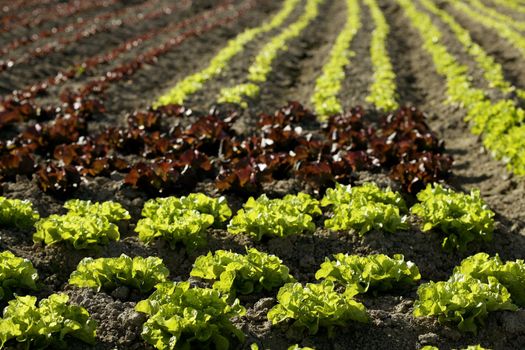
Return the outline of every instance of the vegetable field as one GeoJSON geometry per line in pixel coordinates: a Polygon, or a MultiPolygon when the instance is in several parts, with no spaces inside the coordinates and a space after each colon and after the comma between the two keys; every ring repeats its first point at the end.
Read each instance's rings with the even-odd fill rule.
{"type": "Polygon", "coordinates": [[[66,0],[0,0],[0,311],[0,349],[404,349],[525,349],[525,0],[66,0]]]}

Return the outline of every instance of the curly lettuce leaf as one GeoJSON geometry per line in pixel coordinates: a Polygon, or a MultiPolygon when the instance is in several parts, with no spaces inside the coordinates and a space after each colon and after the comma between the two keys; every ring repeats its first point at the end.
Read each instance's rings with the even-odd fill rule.
{"type": "Polygon", "coordinates": [[[315,275],[316,279],[327,279],[338,283],[348,288],[354,288],[360,293],[364,293],[370,290],[377,291],[383,291],[404,288],[414,284],[422,278],[418,268],[413,262],[405,261],[403,255],[399,254],[394,255],[393,258],[383,254],[376,254],[365,256],[342,254],[336,254],[333,261],[327,258],[315,275]]]}
{"type": "Polygon", "coordinates": [[[264,236],[275,237],[280,237],[307,232],[311,232],[315,230],[315,224],[312,217],[321,214],[318,201],[307,194],[300,193],[296,195],[287,195],[281,199],[270,199],[264,194],[255,200],[252,196],[244,205],[231,220],[227,230],[232,234],[238,234],[245,233],[260,241],[264,236]]]}
{"type": "Polygon", "coordinates": [[[103,290],[113,290],[120,286],[127,286],[138,290],[143,293],[148,292],[158,283],[166,281],[169,275],[169,271],[160,258],[156,257],[149,257],[145,258],[139,256],[132,258],[124,254],[119,257],[113,258],[85,258],[78,264],[77,268],[71,275],[68,283],[75,286],[92,288],[98,291],[103,290]]]}
{"type": "Polygon", "coordinates": [[[347,289],[342,295],[336,292],[332,281],[325,280],[318,284],[309,283],[304,286],[300,283],[288,283],[281,287],[277,296],[278,304],[268,311],[268,319],[275,325],[290,319],[294,321],[292,326],[301,330],[306,329],[311,334],[316,334],[321,326],[325,328],[329,331],[329,336],[333,335],[335,326],[346,326],[349,321],[368,322],[368,317],[364,305],[354,300],[355,290],[347,289]]]}
{"type": "Polygon", "coordinates": [[[213,288],[218,290],[222,293],[234,298],[237,293],[244,294],[250,294],[254,292],[258,292],[263,289],[269,291],[281,286],[285,283],[294,281],[294,277],[289,274],[289,270],[278,257],[259,251],[255,248],[247,249],[247,254],[242,254],[234,253],[229,251],[219,250],[197,258],[190,273],[191,276],[198,277],[207,280],[214,281],[213,288]]]}
{"type": "Polygon", "coordinates": [[[157,285],[156,290],[148,299],[140,301],[135,307],[136,311],[144,313],[149,317],[143,327],[142,336],[144,340],[156,348],[161,350],[177,348],[184,349],[191,349],[196,348],[203,349],[212,348],[222,350],[229,349],[235,341],[244,341],[244,334],[232,324],[231,318],[244,315],[245,310],[236,299],[231,305],[216,290],[203,288],[191,288],[189,282],[165,282],[157,285]]]}

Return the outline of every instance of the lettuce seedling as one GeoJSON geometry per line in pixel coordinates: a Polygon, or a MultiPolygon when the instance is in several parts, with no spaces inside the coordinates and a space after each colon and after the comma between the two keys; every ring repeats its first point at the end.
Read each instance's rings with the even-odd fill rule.
{"type": "Polygon", "coordinates": [[[89,344],[95,344],[96,321],[92,320],[88,312],[82,307],[68,304],[69,297],[64,293],[50,295],[47,299],[42,299],[36,307],[37,298],[33,296],[16,296],[14,300],[9,301],[8,306],[4,309],[3,316],[0,320],[0,348],[4,347],[7,342],[14,342],[25,343],[27,349],[36,349],[49,347],[54,348],[66,348],[67,338],[76,338],[89,344]]]}
{"type": "Polygon", "coordinates": [[[248,200],[232,219],[228,227],[228,231],[233,234],[247,233],[260,241],[263,236],[280,237],[314,231],[315,227],[312,216],[321,215],[322,213],[319,207],[319,202],[308,194],[302,193],[295,195],[287,195],[281,199],[270,199],[264,194],[260,196],[256,201],[252,196],[248,200]]]}
{"type": "Polygon", "coordinates": [[[414,305],[414,316],[418,317],[425,316],[437,316],[440,323],[449,323],[457,325],[460,331],[476,333],[478,324],[482,324],[489,312],[501,310],[508,310],[513,311],[517,310],[517,306],[512,303],[510,294],[506,288],[493,277],[488,277],[486,283],[473,278],[464,276],[463,278],[451,281],[430,282],[421,285],[418,289],[418,298],[414,305]]]}
{"type": "Polygon", "coordinates": [[[192,249],[204,244],[206,240],[205,233],[206,229],[212,226],[219,226],[229,218],[232,213],[224,197],[216,198],[212,198],[200,193],[195,193],[185,197],[170,197],[153,199],[146,202],[142,212],[143,219],[138,221],[135,231],[138,232],[140,240],[146,243],[151,243],[156,237],[163,237],[173,245],[181,241],[188,248],[192,249]]]}
{"type": "Polygon", "coordinates": [[[403,288],[414,284],[421,279],[421,276],[418,267],[410,261],[405,261],[403,255],[399,254],[394,255],[393,258],[383,254],[376,254],[365,256],[342,254],[336,254],[334,262],[327,258],[315,275],[316,279],[327,279],[338,283],[348,288],[356,289],[360,293],[364,293],[370,290],[377,291],[384,291],[403,288]]]}
{"type": "Polygon", "coordinates": [[[31,261],[15,256],[11,251],[5,251],[0,254],[0,300],[3,300],[11,298],[15,292],[19,292],[23,290],[37,290],[37,287],[36,283],[38,279],[38,274],[31,261]]]}
{"type": "Polygon", "coordinates": [[[189,282],[165,282],[157,285],[156,290],[148,299],[140,301],[135,307],[136,311],[144,313],[149,316],[143,327],[142,336],[146,342],[161,350],[170,349],[191,349],[196,348],[225,350],[233,347],[232,342],[237,341],[244,342],[244,334],[232,324],[231,318],[244,315],[245,311],[237,299],[230,305],[217,290],[204,288],[191,288],[189,282]]]}
{"type": "Polygon", "coordinates": [[[237,293],[244,294],[250,294],[254,292],[259,292],[263,289],[269,291],[281,286],[285,283],[295,281],[293,277],[289,274],[289,270],[278,257],[259,251],[255,248],[248,249],[245,255],[222,250],[215,251],[214,253],[209,252],[206,256],[201,256],[196,259],[190,275],[207,280],[214,281],[213,288],[234,298],[237,293]]]}
{"type": "Polygon", "coordinates": [[[525,264],[524,260],[519,259],[515,261],[502,262],[498,255],[491,257],[485,253],[479,253],[463,260],[460,266],[455,267],[451,280],[461,279],[466,277],[470,277],[481,280],[482,282],[487,283],[489,277],[494,277],[507,288],[510,293],[513,302],[519,306],[525,307],[525,264]]]}
{"type": "Polygon", "coordinates": [[[33,207],[31,202],[24,200],[14,199],[10,199],[0,196],[0,226],[7,227],[15,227],[21,230],[27,230],[31,228],[40,217],[38,212],[33,207]]]}
{"type": "Polygon", "coordinates": [[[406,216],[400,216],[407,211],[406,205],[400,194],[389,189],[383,190],[373,183],[366,183],[361,186],[344,186],[339,184],[333,189],[328,189],[324,197],[321,202],[321,206],[331,206],[334,215],[329,219],[325,220],[325,227],[329,228],[336,231],[355,230],[361,235],[373,229],[386,231],[391,233],[408,228],[407,220],[406,216]]]}
{"type": "Polygon", "coordinates": [[[434,229],[443,233],[448,237],[444,238],[442,245],[445,249],[453,249],[464,250],[469,243],[476,240],[491,241],[494,228],[494,212],[490,210],[481,198],[479,190],[474,190],[469,194],[459,193],[452,190],[443,188],[440,184],[429,185],[425,189],[418,193],[417,197],[420,203],[414,205],[411,209],[412,214],[416,215],[422,219],[422,231],[428,231],[434,229]]]}
{"type": "Polygon", "coordinates": [[[274,325],[290,319],[294,320],[292,327],[302,330],[307,329],[310,334],[316,334],[321,326],[328,330],[329,336],[333,336],[334,326],[345,326],[351,320],[362,322],[368,322],[368,317],[364,305],[352,299],[357,293],[356,289],[347,288],[343,294],[337,293],[334,289],[334,282],[326,280],[318,284],[309,283],[304,286],[300,283],[288,283],[281,287],[277,296],[278,304],[268,311],[268,318],[274,325]]]}
{"type": "Polygon", "coordinates": [[[92,288],[98,291],[103,289],[111,291],[120,286],[127,286],[138,290],[143,293],[149,292],[158,283],[166,281],[169,275],[169,271],[160,258],[156,257],[150,257],[144,258],[139,256],[132,258],[124,254],[119,257],[111,258],[85,258],[78,264],[77,268],[71,275],[68,283],[75,286],[92,288]]]}
{"type": "Polygon", "coordinates": [[[112,240],[119,240],[120,236],[117,224],[119,220],[126,220],[130,219],[129,213],[118,203],[113,202],[93,203],[91,201],[71,200],[66,202],[64,206],[69,211],[64,215],[52,215],[46,218],[40,220],[35,224],[36,232],[33,236],[34,242],[43,242],[48,245],[55,244],[59,242],[64,241],[71,243],[75,249],[83,249],[90,248],[96,245],[106,245],[112,240]]]}

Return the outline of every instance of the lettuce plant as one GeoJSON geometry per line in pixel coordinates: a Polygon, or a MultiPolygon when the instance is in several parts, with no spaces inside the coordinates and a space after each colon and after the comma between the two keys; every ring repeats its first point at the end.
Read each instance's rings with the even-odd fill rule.
{"type": "Polygon", "coordinates": [[[34,210],[31,202],[17,199],[10,199],[0,196],[0,226],[9,227],[15,227],[21,230],[26,230],[31,228],[40,217],[38,212],[34,210]]]}
{"type": "Polygon", "coordinates": [[[162,237],[173,245],[177,243],[182,242],[187,248],[195,248],[205,243],[205,230],[213,225],[218,226],[229,218],[232,213],[224,197],[216,198],[212,198],[200,193],[193,193],[186,197],[170,197],[153,199],[146,202],[142,212],[143,219],[138,221],[135,231],[138,232],[140,240],[146,243],[151,243],[156,237],[162,237]]]}
{"type": "Polygon", "coordinates": [[[507,288],[511,295],[512,301],[521,307],[525,307],[525,264],[524,260],[519,259],[515,261],[502,262],[498,255],[491,257],[485,253],[479,253],[463,260],[460,265],[455,268],[451,280],[461,279],[466,277],[470,277],[481,280],[482,282],[487,283],[489,277],[494,277],[507,288]]]}
{"type": "Polygon", "coordinates": [[[376,290],[383,291],[400,288],[415,284],[421,277],[418,267],[413,263],[409,261],[405,261],[403,255],[399,254],[394,255],[393,258],[382,254],[376,254],[365,256],[342,254],[333,255],[336,260],[332,261],[327,258],[315,275],[317,279],[324,279],[333,281],[349,288],[355,289],[360,293],[364,293],[370,290],[376,290]]]}
{"type": "Polygon", "coordinates": [[[408,227],[406,216],[400,215],[407,211],[406,205],[400,194],[389,189],[383,190],[373,183],[366,183],[361,186],[345,186],[338,184],[332,189],[328,189],[324,197],[321,202],[321,206],[331,206],[334,215],[329,219],[325,220],[325,226],[333,230],[339,231],[351,229],[357,231],[360,236],[373,229],[394,232],[408,227]]]}
{"type": "Polygon", "coordinates": [[[222,250],[215,251],[214,253],[209,252],[206,256],[201,256],[196,259],[190,275],[204,279],[214,281],[213,288],[231,297],[235,297],[236,293],[244,294],[248,294],[261,291],[263,289],[269,291],[281,286],[285,283],[294,281],[294,277],[289,274],[289,270],[278,257],[259,251],[255,248],[247,249],[247,254],[240,254],[222,250]]]}
{"type": "Polygon", "coordinates": [[[422,231],[427,231],[435,229],[445,234],[446,236],[443,241],[442,246],[447,249],[455,249],[464,250],[468,244],[473,241],[480,240],[487,241],[491,240],[494,227],[494,212],[490,210],[481,198],[478,190],[474,190],[469,194],[459,193],[452,190],[443,188],[440,184],[429,185],[425,189],[418,193],[417,197],[420,202],[416,204],[411,208],[411,212],[421,218],[422,222],[422,231]]]}
{"type": "Polygon", "coordinates": [[[0,252],[0,300],[11,298],[14,292],[19,292],[23,290],[36,290],[37,286],[36,283],[38,279],[38,275],[36,270],[33,265],[29,260],[18,257],[9,251],[0,252]]]}
{"type": "Polygon", "coordinates": [[[294,321],[292,327],[302,330],[306,329],[312,334],[316,334],[320,327],[327,328],[329,335],[333,335],[333,330],[335,326],[344,326],[351,320],[362,322],[368,322],[368,317],[364,305],[352,299],[357,294],[357,290],[348,288],[343,294],[337,293],[334,289],[334,282],[326,280],[318,284],[309,283],[304,286],[300,283],[288,283],[281,287],[277,296],[278,304],[268,311],[268,318],[274,325],[290,319],[294,321]]]}
{"type": "Polygon", "coordinates": [[[488,277],[485,283],[474,278],[463,276],[465,277],[450,281],[431,282],[423,284],[418,288],[418,298],[414,305],[414,316],[418,317],[425,316],[437,316],[440,323],[449,323],[457,325],[461,331],[476,333],[478,324],[482,324],[489,312],[501,310],[506,310],[515,311],[518,307],[512,303],[510,294],[506,288],[493,277],[488,277]]]}
{"type": "Polygon", "coordinates": [[[156,290],[148,299],[139,302],[135,308],[138,312],[144,313],[150,317],[144,324],[142,334],[143,338],[157,349],[163,350],[168,349],[191,349],[195,348],[224,350],[229,349],[233,342],[237,340],[243,342],[244,334],[232,324],[230,318],[244,315],[245,311],[237,299],[231,305],[223,298],[217,290],[202,288],[191,288],[189,282],[165,282],[157,285],[156,290]]]}
{"type": "Polygon", "coordinates": [[[369,7],[370,13],[375,25],[375,29],[372,33],[370,52],[373,69],[373,82],[370,88],[370,92],[365,101],[372,103],[376,108],[391,111],[397,109],[399,106],[396,100],[397,99],[396,92],[397,86],[395,81],[396,77],[389,55],[387,47],[387,41],[390,29],[383,13],[376,0],[365,0],[366,5],[369,7]]]}
{"type": "Polygon", "coordinates": [[[36,305],[37,298],[33,296],[16,296],[14,300],[9,301],[8,306],[4,309],[3,316],[0,320],[0,349],[10,342],[26,343],[26,349],[50,348],[66,348],[67,338],[76,338],[90,344],[95,344],[96,322],[90,318],[89,313],[82,307],[68,304],[69,297],[64,293],[50,295],[47,299],[43,299],[36,305]]]}
{"type": "Polygon", "coordinates": [[[68,283],[72,285],[97,289],[97,291],[103,290],[112,290],[120,286],[126,286],[137,289],[141,292],[149,292],[158,283],[166,281],[169,275],[169,271],[160,258],[156,257],[150,257],[144,258],[139,256],[132,258],[124,254],[119,257],[111,258],[85,258],[78,264],[77,268],[71,275],[68,283]]]}
{"type": "Polygon", "coordinates": [[[346,0],[347,10],[347,17],[346,22],[335,41],[331,49],[327,63],[323,66],[321,75],[317,78],[314,90],[311,99],[317,113],[322,118],[344,112],[337,95],[341,89],[345,76],[345,68],[350,62],[350,58],[356,54],[350,50],[351,42],[361,27],[359,2],[355,0],[346,0]]]}
{"type": "Polygon", "coordinates": [[[315,230],[315,225],[313,221],[313,216],[322,214],[317,201],[309,195],[304,193],[300,193],[296,195],[287,195],[282,199],[268,199],[266,195],[261,195],[256,201],[252,196],[248,200],[232,219],[228,227],[228,231],[233,234],[246,233],[260,241],[263,236],[278,237],[282,237],[294,234],[299,234],[305,232],[311,232],[315,230]]]}
{"type": "Polygon", "coordinates": [[[48,245],[55,244],[59,242],[64,241],[71,243],[75,249],[84,249],[92,247],[99,244],[103,245],[108,244],[111,240],[115,241],[119,239],[120,235],[117,224],[121,220],[126,220],[130,219],[129,213],[118,203],[113,202],[93,203],[91,201],[75,200],[71,200],[66,202],[64,206],[69,211],[64,215],[52,215],[46,218],[39,220],[35,225],[36,231],[33,237],[34,242],[43,242],[48,245]]]}

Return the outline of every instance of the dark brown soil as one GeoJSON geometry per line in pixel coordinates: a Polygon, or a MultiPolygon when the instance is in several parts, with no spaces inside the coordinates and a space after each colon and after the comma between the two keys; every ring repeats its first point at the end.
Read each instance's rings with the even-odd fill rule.
{"type": "MultiPolygon", "coordinates": [[[[145,317],[132,309],[137,301],[148,296],[133,294],[123,288],[110,294],[71,287],[67,283],[70,274],[83,257],[112,257],[121,255],[160,256],[171,271],[170,278],[177,281],[186,280],[197,256],[220,249],[243,252],[246,245],[279,256],[300,282],[313,282],[316,271],[325,258],[339,252],[358,254],[383,253],[388,254],[401,253],[419,266],[424,281],[447,279],[453,269],[462,259],[479,251],[499,254],[504,260],[525,258],[525,182],[505,170],[505,166],[484,150],[479,139],[471,134],[462,109],[446,104],[445,80],[435,72],[430,56],[422,49],[422,41],[394,0],[379,0],[391,29],[388,47],[397,76],[398,93],[402,104],[413,104],[427,112],[432,127],[445,142],[454,159],[453,175],[448,182],[455,189],[467,191],[478,187],[484,199],[497,214],[497,226],[492,243],[472,245],[466,252],[446,252],[440,249],[441,237],[435,233],[423,233],[413,224],[410,230],[393,234],[372,231],[362,238],[348,232],[335,233],[319,228],[312,234],[258,242],[244,236],[234,236],[218,229],[208,231],[208,245],[191,253],[180,247],[174,250],[160,240],[147,247],[137,239],[134,228],[147,197],[145,193],[122,186],[123,175],[116,173],[109,178],[88,178],[73,197],[95,201],[113,200],[120,202],[131,212],[132,220],[121,229],[121,240],[96,250],[78,251],[61,244],[47,247],[32,244],[32,233],[0,228],[0,247],[31,260],[39,272],[42,285],[37,297],[45,297],[54,292],[65,291],[74,303],[84,306],[99,323],[96,347],[89,347],[80,343],[71,343],[71,349],[150,349],[139,336],[145,317]]],[[[258,343],[261,349],[284,349],[295,343],[320,349],[418,349],[425,345],[433,345],[443,349],[454,349],[477,343],[492,349],[525,349],[525,310],[492,313],[477,335],[464,334],[452,328],[438,324],[434,319],[414,318],[412,314],[417,287],[405,292],[358,297],[367,307],[371,320],[370,324],[342,326],[332,339],[322,331],[314,336],[295,334],[285,327],[272,327],[265,315],[276,302],[276,292],[254,295],[241,299],[248,311],[246,316],[234,321],[247,334],[246,350],[251,343],[258,343]]],[[[279,2],[262,0],[253,9],[233,23],[190,40],[159,58],[155,64],[146,66],[127,80],[111,85],[104,95],[108,119],[97,120],[93,129],[123,124],[127,113],[143,108],[185,76],[204,68],[217,51],[230,39],[247,28],[258,25],[278,10],[279,2]]],[[[239,132],[253,130],[259,112],[270,112],[289,99],[297,99],[308,105],[316,79],[345,20],[345,5],[341,0],[326,0],[318,17],[300,37],[290,43],[289,50],[278,57],[274,70],[259,99],[253,102],[239,124],[239,132]]],[[[89,38],[63,50],[0,74],[0,92],[6,93],[49,76],[87,56],[110,50],[123,40],[211,8],[217,2],[200,0],[194,2],[189,8],[152,22],[145,22],[131,28],[121,28],[89,38]]],[[[341,96],[344,106],[363,105],[372,79],[372,70],[369,53],[373,24],[367,7],[361,2],[363,25],[350,46],[355,53],[347,70],[341,96]]],[[[471,32],[473,38],[501,63],[509,80],[520,87],[525,87],[524,57],[494,33],[468,20],[462,14],[449,10],[471,32]]],[[[205,88],[190,99],[189,107],[203,112],[213,106],[220,88],[241,82],[253,57],[267,40],[280,31],[275,29],[249,44],[222,75],[206,84],[205,88]]],[[[62,212],[63,201],[43,193],[33,181],[19,176],[16,181],[2,184],[4,196],[31,200],[43,216],[62,212]]],[[[484,87],[483,76],[445,25],[436,20],[443,32],[444,42],[473,75],[475,85],[484,87]]],[[[309,189],[292,179],[270,183],[265,190],[271,197],[309,189]]],[[[164,35],[96,70],[98,75],[167,39],[169,34],[164,35]]],[[[92,78],[82,77],[50,90],[50,95],[37,101],[43,103],[56,103],[61,89],[81,86],[92,78]]],[[[394,185],[385,175],[362,172],[356,174],[357,182],[374,181],[383,186],[394,185]]],[[[219,194],[211,183],[198,184],[198,190],[213,196],[219,194]]],[[[243,199],[232,194],[228,199],[232,208],[238,209],[243,199]]],[[[21,33],[13,32],[1,37],[1,42],[8,42],[21,33]]],[[[296,10],[287,23],[294,21],[300,13],[296,10]]],[[[509,13],[519,19],[525,15],[509,13]]]]}

